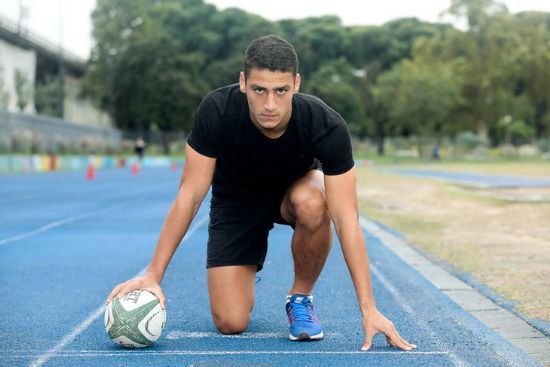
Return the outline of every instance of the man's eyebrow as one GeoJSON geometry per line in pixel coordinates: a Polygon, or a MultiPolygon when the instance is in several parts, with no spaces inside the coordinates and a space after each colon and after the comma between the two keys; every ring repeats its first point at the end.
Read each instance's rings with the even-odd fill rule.
{"type": "MultiPolygon", "coordinates": [[[[289,89],[290,89],[290,84],[284,84],[286,85],[279,86],[272,88],[272,90],[289,89]]],[[[254,89],[268,89],[268,88],[255,84],[251,84],[251,88],[254,89]]]]}

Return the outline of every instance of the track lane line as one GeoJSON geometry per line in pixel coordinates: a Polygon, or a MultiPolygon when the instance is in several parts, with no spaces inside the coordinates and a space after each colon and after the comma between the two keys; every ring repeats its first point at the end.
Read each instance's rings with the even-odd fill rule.
{"type": "MultiPolygon", "coordinates": [[[[426,332],[437,338],[437,333],[425,322],[420,320],[417,316],[414,310],[401,296],[399,292],[381,272],[375,264],[371,264],[371,272],[392,296],[400,307],[414,320],[416,324],[426,332]]],[[[455,367],[471,367],[471,365],[457,355],[451,350],[447,355],[455,367]]],[[[440,339],[440,343],[446,348],[451,349],[444,343],[440,339]]]]}
{"type": "MultiPolygon", "coordinates": [[[[418,326],[433,337],[437,338],[437,334],[432,327],[422,320],[418,318],[414,310],[400,294],[400,293],[382,273],[376,265],[371,263],[370,268],[371,272],[391,295],[399,306],[413,319],[418,326]]],[[[449,349],[448,357],[455,367],[471,367],[471,365],[453,352],[445,343],[441,342],[444,348],[449,349]]],[[[360,218],[360,225],[365,232],[369,232],[368,222],[362,215],[360,218]]],[[[384,244],[384,241],[375,233],[374,235],[384,244]]]]}
{"type": "MultiPolygon", "coordinates": [[[[360,216],[360,224],[364,230],[380,240],[383,245],[397,256],[405,263],[412,267],[418,274],[432,284],[435,288],[446,296],[464,310],[464,312],[476,318],[486,327],[510,342],[515,345],[514,340],[509,339],[501,334],[498,328],[492,328],[474,314],[468,311],[461,305],[461,301],[448,295],[447,288],[459,290],[474,290],[471,287],[442,268],[432,262],[414,249],[402,239],[398,237],[378,224],[360,216]],[[436,268],[440,273],[436,282],[430,273],[433,270],[426,270],[426,265],[429,269],[436,268]]],[[[530,357],[540,364],[536,355],[529,352],[516,344],[523,356],[519,356],[514,352],[510,352],[509,348],[494,344],[493,349],[496,354],[508,362],[510,366],[518,366],[533,365],[523,360],[524,356],[530,357]]],[[[459,323],[463,325],[469,330],[469,326],[455,319],[459,323]]],[[[395,295],[399,296],[398,290],[395,295]]],[[[392,285],[387,280],[387,284],[392,285]]],[[[520,340],[529,340],[530,338],[520,340]]],[[[443,344],[446,349],[447,345],[443,344]]]]}
{"type": "Polygon", "coordinates": [[[52,222],[33,230],[17,235],[4,239],[0,240],[0,246],[4,245],[24,239],[63,225],[91,217],[112,211],[129,203],[120,203],[114,205],[103,208],[89,212],[73,216],[68,217],[64,219],[52,222]]]}
{"type": "Polygon", "coordinates": [[[123,202],[113,205],[76,215],[70,216],[66,218],[52,222],[30,231],[0,240],[0,246],[1,246],[24,239],[49,230],[79,220],[84,219],[108,212],[132,203],[137,199],[143,197],[143,196],[158,191],[156,190],[145,190],[133,195],[124,197],[123,202]]]}
{"type": "MultiPolygon", "coordinates": [[[[82,322],[75,327],[70,333],[65,336],[52,348],[47,351],[29,364],[29,367],[37,367],[41,366],[49,360],[59,354],[61,350],[75,339],[79,335],[89,327],[104,311],[104,304],[94,311],[82,322]]],[[[206,214],[189,230],[182,240],[181,243],[185,241],[192,235],[209,219],[209,215],[206,214]]],[[[133,277],[136,277],[142,274],[146,271],[147,267],[144,268],[133,277]]]]}
{"type": "MultiPolygon", "coordinates": [[[[199,350],[188,350],[154,351],[150,350],[146,351],[132,349],[125,351],[89,351],[85,350],[81,351],[67,351],[57,354],[52,357],[59,358],[82,357],[112,357],[145,356],[177,356],[188,355],[192,356],[199,355],[205,356],[228,355],[328,355],[391,355],[430,356],[447,356],[452,352],[446,351],[412,351],[390,350],[382,350],[378,351],[374,350],[364,351],[359,350],[349,351],[309,351],[287,350],[276,350],[272,351],[266,350],[226,350],[205,351],[199,350]]],[[[34,357],[34,355],[15,355],[14,358],[25,358],[34,357]]]]}

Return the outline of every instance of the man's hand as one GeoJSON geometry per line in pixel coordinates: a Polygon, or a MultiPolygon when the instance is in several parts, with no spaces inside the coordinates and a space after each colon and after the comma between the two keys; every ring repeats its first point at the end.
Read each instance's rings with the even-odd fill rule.
{"type": "Polygon", "coordinates": [[[159,283],[151,274],[147,273],[143,275],[127,281],[114,287],[104,304],[108,304],[116,295],[120,298],[124,297],[128,293],[136,289],[142,289],[147,290],[154,294],[159,298],[162,309],[165,309],[166,300],[159,283]]]}
{"type": "Polygon", "coordinates": [[[376,309],[374,309],[363,317],[362,322],[365,333],[365,341],[361,349],[364,351],[369,350],[372,344],[372,340],[375,335],[379,333],[384,333],[389,346],[403,349],[409,351],[416,348],[416,345],[409,343],[401,337],[391,321],[389,320],[376,309]]]}

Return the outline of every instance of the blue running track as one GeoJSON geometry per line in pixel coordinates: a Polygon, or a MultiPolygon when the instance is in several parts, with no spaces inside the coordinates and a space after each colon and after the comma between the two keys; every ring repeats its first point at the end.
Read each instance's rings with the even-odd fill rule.
{"type": "Polygon", "coordinates": [[[499,175],[478,174],[472,173],[454,172],[420,169],[393,169],[391,170],[386,170],[386,172],[409,176],[414,176],[437,179],[466,185],[482,187],[502,188],[513,187],[550,187],[550,179],[540,178],[519,177],[499,175]]]}
{"type": "Polygon", "coordinates": [[[284,306],[286,293],[292,282],[292,263],[289,244],[292,232],[288,227],[278,226],[270,234],[269,251],[264,270],[258,274],[255,305],[249,330],[243,334],[231,337],[218,334],[210,318],[206,281],[205,257],[208,217],[208,202],[204,204],[166,273],[163,286],[167,299],[168,322],[162,338],[153,347],[137,350],[120,349],[109,340],[103,328],[103,301],[114,285],[142,272],[151,257],[162,222],[179,185],[179,175],[167,169],[143,169],[137,177],[124,170],[98,171],[96,181],[86,181],[83,172],[0,176],[0,334],[3,338],[0,350],[0,365],[5,366],[309,366],[537,366],[534,361],[465,312],[400,259],[371,234],[366,233],[372,266],[373,284],[378,306],[396,325],[405,338],[419,347],[415,352],[404,352],[387,347],[382,336],[376,337],[373,348],[367,352],[359,351],[364,337],[354,290],[337,241],[315,289],[316,312],[325,329],[326,339],[316,342],[292,342],[287,339],[288,328],[284,306]]]}

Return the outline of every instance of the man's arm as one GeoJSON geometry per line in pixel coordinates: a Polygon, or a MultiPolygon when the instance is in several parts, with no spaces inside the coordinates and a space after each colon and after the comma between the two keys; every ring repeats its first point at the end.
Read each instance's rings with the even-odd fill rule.
{"type": "Polygon", "coordinates": [[[137,288],[148,289],[158,296],[164,308],[165,298],[160,287],[160,283],[167,267],[178,246],[188,229],[210,187],[215,167],[216,159],[202,155],[187,144],[185,164],[178,193],[169,210],[161,231],[153,257],[144,275],[120,284],[115,287],[108,297],[106,302],[108,302],[118,294],[120,297],[137,288]]]}
{"type": "Polygon", "coordinates": [[[356,172],[353,168],[347,172],[339,175],[325,175],[325,186],[329,213],[333,222],[342,247],[343,254],[354,284],[363,318],[363,325],[365,333],[365,341],[361,350],[368,350],[371,346],[373,336],[380,332],[385,334],[390,345],[406,350],[417,348],[401,338],[393,324],[378,311],[372,291],[369,266],[369,261],[363,234],[359,224],[359,213],[357,204],[356,183],[356,172]]]}
{"type": "Polygon", "coordinates": [[[161,231],[155,252],[147,271],[152,274],[159,283],[162,279],[165,271],[177,247],[183,238],[189,227],[210,187],[215,167],[216,159],[205,156],[197,152],[187,144],[186,149],[186,159],[178,193],[176,198],[170,208],[161,231]]]}

